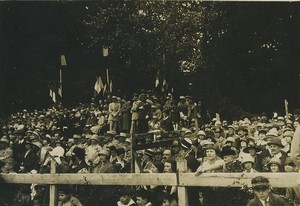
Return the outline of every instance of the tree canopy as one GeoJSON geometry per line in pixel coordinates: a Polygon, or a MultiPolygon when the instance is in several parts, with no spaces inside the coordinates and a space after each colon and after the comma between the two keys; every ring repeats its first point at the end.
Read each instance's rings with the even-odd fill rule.
{"type": "Polygon", "coordinates": [[[228,116],[233,112],[238,115],[244,112],[283,111],[283,100],[288,99],[291,108],[299,107],[300,101],[299,53],[300,9],[298,3],[262,3],[224,2],[178,1],[105,1],[97,2],[0,2],[1,18],[1,84],[1,107],[3,111],[12,111],[26,107],[44,107],[51,104],[48,89],[48,81],[58,80],[60,54],[66,54],[68,66],[64,72],[64,84],[65,104],[69,105],[88,100],[93,94],[93,87],[96,75],[104,76],[107,67],[114,82],[114,93],[130,96],[138,89],[153,89],[156,76],[160,76],[160,84],[166,78],[169,92],[173,87],[176,95],[190,94],[197,100],[201,100],[210,111],[217,111],[228,116]],[[109,57],[103,58],[102,47],[109,47],[109,57]],[[40,98],[39,102],[36,101],[36,96],[40,98]]]}

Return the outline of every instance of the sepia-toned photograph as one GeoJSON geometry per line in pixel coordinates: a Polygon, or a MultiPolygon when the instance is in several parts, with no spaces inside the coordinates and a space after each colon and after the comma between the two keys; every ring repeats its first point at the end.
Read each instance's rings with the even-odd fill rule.
{"type": "Polygon", "coordinates": [[[300,1],[212,1],[190,0],[126,0],[64,1],[0,1],[0,206],[300,206],[300,1]]]}

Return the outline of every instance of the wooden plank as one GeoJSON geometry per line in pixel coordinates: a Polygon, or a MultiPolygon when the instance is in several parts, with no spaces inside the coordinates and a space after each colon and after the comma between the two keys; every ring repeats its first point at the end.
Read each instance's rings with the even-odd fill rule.
{"type": "Polygon", "coordinates": [[[31,183],[40,184],[67,184],[90,185],[170,185],[177,185],[177,181],[176,174],[163,174],[165,173],[157,174],[142,173],[140,174],[123,174],[116,173],[112,174],[1,174],[0,177],[2,183],[25,184],[33,184],[31,183]]]}
{"type": "MultiPolygon", "coordinates": [[[[53,185],[50,185],[49,198],[49,206],[56,206],[57,204],[57,187],[54,183],[53,185]]],[[[56,164],[55,160],[51,160],[51,164],[50,171],[51,174],[55,174],[56,172],[56,164]]]]}
{"type": "MultiPolygon", "coordinates": [[[[188,206],[188,196],[187,189],[186,187],[182,185],[177,187],[178,199],[178,205],[181,206],[188,206]]],[[[178,177],[180,177],[179,174],[180,174],[187,171],[187,161],[184,159],[185,160],[177,161],[178,177]]]]}
{"type": "Polygon", "coordinates": [[[202,186],[225,187],[240,187],[244,185],[251,186],[251,179],[257,176],[264,176],[270,180],[270,184],[274,187],[294,187],[299,186],[300,182],[298,178],[299,173],[249,173],[245,174],[241,173],[204,173],[196,177],[193,173],[179,173],[179,186],[202,186]]]}

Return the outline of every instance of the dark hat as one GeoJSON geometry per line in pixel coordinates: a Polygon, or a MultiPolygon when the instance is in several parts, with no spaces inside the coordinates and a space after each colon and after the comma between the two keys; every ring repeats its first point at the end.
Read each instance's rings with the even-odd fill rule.
{"type": "Polygon", "coordinates": [[[269,145],[276,145],[283,148],[284,147],[281,142],[281,139],[280,139],[276,137],[272,138],[270,142],[266,143],[269,145]]]}
{"type": "Polygon", "coordinates": [[[123,148],[117,148],[116,151],[117,156],[118,155],[123,154],[125,154],[125,149],[123,148]]]}
{"type": "Polygon", "coordinates": [[[238,131],[241,130],[245,132],[248,132],[248,129],[244,126],[239,126],[238,129],[238,131]]]}
{"type": "Polygon", "coordinates": [[[181,146],[184,148],[189,149],[192,145],[192,140],[188,138],[185,138],[181,140],[181,146]]]}
{"type": "Polygon", "coordinates": [[[129,196],[133,195],[134,192],[133,191],[130,187],[126,186],[125,187],[118,189],[118,194],[121,196],[126,196],[124,195],[129,196]]]}
{"type": "Polygon", "coordinates": [[[57,192],[61,194],[70,194],[70,188],[67,186],[58,186],[57,192]]]}
{"type": "Polygon", "coordinates": [[[232,149],[231,148],[231,147],[226,146],[222,148],[221,155],[223,157],[233,155],[235,155],[235,151],[232,149]]]}
{"type": "Polygon", "coordinates": [[[164,164],[163,163],[159,161],[155,161],[154,163],[153,161],[153,165],[157,168],[159,173],[162,173],[164,169],[164,164]]]}
{"type": "Polygon", "coordinates": [[[294,167],[295,166],[294,162],[293,162],[291,157],[287,157],[284,163],[284,165],[289,165],[294,167]]]}
{"type": "Polygon", "coordinates": [[[265,128],[263,128],[259,130],[258,133],[258,134],[263,133],[263,134],[267,134],[268,130],[265,128]]]}
{"type": "Polygon", "coordinates": [[[251,149],[255,149],[256,153],[260,152],[261,150],[261,149],[254,145],[251,145],[243,149],[244,154],[245,153],[249,153],[250,148],[251,149]]]}
{"type": "Polygon", "coordinates": [[[75,156],[80,157],[84,157],[85,155],[85,150],[84,149],[79,147],[75,147],[73,150],[72,155],[75,156]]]}
{"type": "Polygon", "coordinates": [[[150,195],[148,191],[143,189],[139,190],[137,190],[135,196],[137,197],[141,197],[143,199],[147,199],[149,202],[150,198],[149,200],[150,195]]]}
{"type": "Polygon", "coordinates": [[[148,155],[149,156],[154,157],[155,156],[155,152],[151,149],[145,149],[144,154],[148,155]]]}
{"type": "Polygon", "coordinates": [[[269,180],[266,178],[262,176],[256,176],[258,177],[254,177],[251,181],[252,186],[254,189],[258,188],[262,186],[269,187],[270,185],[269,180]]]}

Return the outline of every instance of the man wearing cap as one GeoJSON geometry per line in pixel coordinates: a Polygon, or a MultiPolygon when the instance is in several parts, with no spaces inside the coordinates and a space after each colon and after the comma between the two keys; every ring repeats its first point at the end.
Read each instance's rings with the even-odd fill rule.
{"type": "Polygon", "coordinates": [[[271,158],[275,157],[280,159],[281,160],[281,164],[282,166],[284,162],[287,157],[287,154],[281,149],[285,146],[283,146],[280,139],[277,137],[273,137],[270,142],[268,142],[269,149],[264,149],[258,157],[257,160],[257,165],[256,169],[261,172],[265,172],[269,171],[267,165],[271,158]]]}
{"type": "Polygon", "coordinates": [[[121,105],[118,101],[116,96],[113,96],[112,98],[113,102],[110,103],[108,109],[109,113],[108,122],[109,120],[110,130],[112,130],[117,131],[118,121],[119,123],[121,112],[121,105]]]}
{"type": "Polygon", "coordinates": [[[287,206],[287,205],[283,199],[278,195],[272,193],[271,191],[270,184],[268,179],[262,176],[257,176],[251,180],[251,182],[255,196],[253,199],[248,202],[247,206],[287,206]]]}
{"type": "Polygon", "coordinates": [[[136,203],[133,201],[132,196],[133,195],[131,189],[130,189],[126,187],[127,188],[122,188],[118,193],[119,197],[119,201],[117,202],[117,206],[136,206],[136,203]]]}
{"type": "Polygon", "coordinates": [[[103,149],[98,152],[99,157],[99,161],[98,165],[96,165],[93,169],[92,167],[91,173],[113,173],[115,172],[113,164],[110,161],[110,151],[107,149],[103,149]]]}
{"type": "Polygon", "coordinates": [[[144,152],[141,161],[142,159],[142,165],[141,163],[143,170],[143,172],[145,172],[149,171],[152,167],[153,163],[153,159],[155,155],[155,152],[151,149],[145,149],[145,151],[144,152]]]}
{"type": "Polygon", "coordinates": [[[223,173],[224,172],[228,173],[233,172],[242,172],[243,169],[242,168],[241,162],[236,158],[236,153],[230,146],[227,146],[223,147],[221,152],[221,156],[224,161],[223,173]]]}
{"type": "Polygon", "coordinates": [[[58,188],[58,206],[82,206],[82,204],[79,199],[71,195],[69,188],[66,187],[66,186],[62,186],[58,188]]]}

